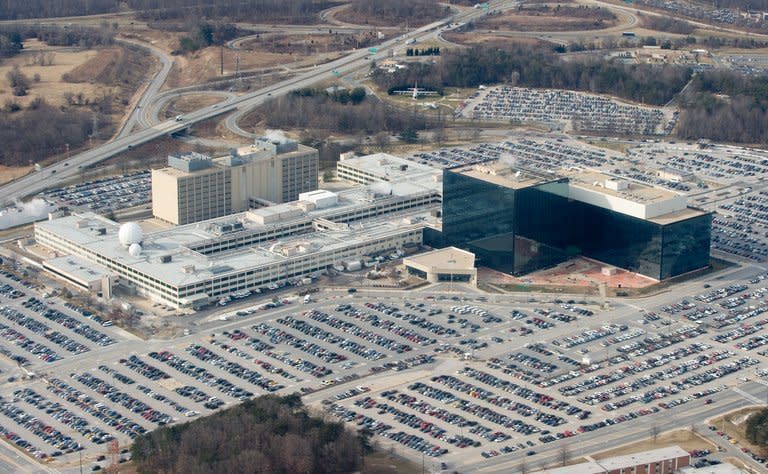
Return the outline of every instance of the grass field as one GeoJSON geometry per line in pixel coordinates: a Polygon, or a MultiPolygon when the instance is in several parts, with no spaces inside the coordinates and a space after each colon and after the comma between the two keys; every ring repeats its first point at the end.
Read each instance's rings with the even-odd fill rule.
{"type": "Polygon", "coordinates": [[[49,104],[60,105],[65,103],[64,94],[68,92],[74,94],[80,93],[89,98],[95,97],[103,90],[104,86],[88,83],[64,83],[61,78],[63,74],[70,73],[77,68],[82,66],[97,56],[98,52],[94,50],[77,51],[73,48],[51,47],[36,40],[26,40],[23,52],[17,56],[0,62],[0,105],[10,100],[18,102],[23,108],[36,97],[43,97],[49,104]],[[30,88],[26,97],[16,97],[12,95],[6,75],[14,66],[18,65],[23,73],[30,79],[30,88]],[[42,66],[34,63],[41,53],[52,58],[52,65],[42,66]],[[40,82],[33,82],[34,74],[39,74],[40,82]]]}

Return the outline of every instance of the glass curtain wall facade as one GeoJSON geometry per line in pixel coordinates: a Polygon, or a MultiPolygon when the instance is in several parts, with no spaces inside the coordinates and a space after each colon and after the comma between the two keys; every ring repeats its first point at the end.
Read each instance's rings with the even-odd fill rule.
{"type": "Polygon", "coordinates": [[[705,214],[667,224],[637,218],[568,198],[568,179],[564,178],[516,189],[446,170],[443,181],[443,244],[465,248],[475,253],[479,264],[516,275],[550,267],[576,256],[584,256],[657,279],[663,279],[708,266],[711,229],[711,214],[705,214]]]}

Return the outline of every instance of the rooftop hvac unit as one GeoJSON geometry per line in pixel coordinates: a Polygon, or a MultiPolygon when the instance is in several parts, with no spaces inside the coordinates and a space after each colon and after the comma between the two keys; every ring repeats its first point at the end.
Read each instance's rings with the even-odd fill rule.
{"type": "Polygon", "coordinates": [[[164,255],[160,257],[160,262],[163,263],[170,263],[172,260],[172,256],[170,255],[164,255]]]}

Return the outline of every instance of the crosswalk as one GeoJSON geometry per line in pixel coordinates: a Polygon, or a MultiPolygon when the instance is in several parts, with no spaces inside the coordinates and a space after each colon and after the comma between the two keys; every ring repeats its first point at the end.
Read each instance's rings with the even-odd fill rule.
{"type": "Polygon", "coordinates": [[[746,399],[756,404],[761,405],[765,404],[765,401],[758,398],[742,390],[737,387],[733,387],[732,390],[740,395],[746,399]]]}

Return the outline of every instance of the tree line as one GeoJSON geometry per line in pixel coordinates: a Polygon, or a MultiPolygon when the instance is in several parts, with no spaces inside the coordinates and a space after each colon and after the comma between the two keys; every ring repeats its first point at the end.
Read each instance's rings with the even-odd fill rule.
{"type": "Polygon", "coordinates": [[[51,46],[72,46],[84,48],[91,48],[110,45],[114,43],[115,30],[107,25],[101,27],[97,27],[30,24],[14,25],[0,25],[0,58],[12,56],[21,52],[24,47],[24,41],[30,39],[37,39],[51,46]]]}
{"type": "Polygon", "coordinates": [[[745,434],[748,441],[753,444],[764,447],[768,446],[768,409],[763,409],[758,412],[754,413],[747,419],[745,429],[745,434]]]}
{"type": "Polygon", "coordinates": [[[309,87],[292,90],[290,95],[301,97],[309,97],[328,98],[335,102],[342,104],[350,103],[353,105],[357,105],[366,99],[367,95],[364,87],[354,87],[351,91],[344,88],[331,88],[327,89],[309,87]]]}
{"type": "Polygon", "coordinates": [[[222,45],[231,40],[237,38],[240,34],[240,30],[234,25],[230,23],[195,22],[188,27],[189,34],[180,38],[180,52],[193,52],[212,45],[222,45]]]}
{"type": "Polygon", "coordinates": [[[126,3],[128,7],[137,12],[141,20],[165,20],[185,18],[230,18],[234,20],[252,20],[256,18],[264,22],[283,22],[310,23],[316,21],[318,12],[333,5],[329,0],[254,0],[246,2],[241,0],[218,0],[214,2],[207,0],[128,0],[124,2],[117,2],[113,0],[26,0],[22,1],[6,1],[0,9],[0,20],[10,20],[89,15],[119,12],[121,3],[126,3]]]}
{"type": "Polygon", "coordinates": [[[681,113],[676,135],[685,139],[705,138],[719,141],[762,144],[768,143],[768,78],[761,76],[747,76],[729,71],[707,71],[695,76],[680,102],[681,113]]]}
{"type": "Polygon", "coordinates": [[[421,86],[438,90],[448,87],[476,87],[482,84],[503,83],[525,87],[569,89],[608,94],[637,102],[658,105],[665,104],[681,90],[691,77],[691,69],[686,67],[637,64],[628,65],[607,60],[590,58],[565,61],[548,47],[515,44],[503,48],[488,46],[480,46],[444,52],[441,64],[419,64],[391,73],[378,69],[373,71],[373,78],[381,88],[386,89],[402,84],[412,84],[417,81],[421,86]]]}
{"type": "Polygon", "coordinates": [[[6,1],[0,9],[0,19],[5,20],[14,20],[53,17],[76,16],[110,13],[118,11],[119,4],[113,0],[26,0],[22,1],[6,1]]]}
{"type": "Polygon", "coordinates": [[[399,24],[408,21],[412,24],[425,24],[443,17],[450,12],[450,7],[442,7],[437,0],[353,0],[350,9],[351,13],[369,18],[377,24],[399,24]]]}
{"type": "Polygon", "coordinates": [[[308,96],[289,94],[266,103],[253,114],[256,119],[263,121],[267,128],[290,128],[315,130],[336,133],[355,134],[359,133],[372,134],[382,131],[398,133],[404,130],[421,130],[430,128],[429,120],[421,114],[411,111],[401,110],[377,100],[364,100],[354,106],[351,101],[347,103],[336,101],[333,97],[320,95],[308,96]]]}
{"type": "Polygon", "coordinates": [[[653,15],[646,15],[640,14],[638,16],[644,26],[652,30],[677,34],[690,35],[695,30],[695,26],[688,22],[671,16],[653,15]]]}
{"type": "Polygon", "coordinates": [[[23,41],[21,35],[15,31],[0,31],[0,59],[14,56],[20,53],[23,48],[23,41]]]}
{"type": "Polygon", "coordinates": [[[245,21],[263,23],[283,23],[304,24],[317,22],[319,12],[336,4],[326,0],[253,0],[249,1],[235,0],[217,0],[213,3],[209,0],[127,0],[128,7],[138,12],[138,19],[152,21],[161,21],[187,19],[215,19],[221,21],[245,21]]]}
{"type": "Polygon", "coordinates": [[[440,56],[440,47],[416,48],[410,48],[410,47],[406,49],[406,56],[440,56]]]}
{"type": "MultiPolygon", "coordinates": [[[[8,166],[21,166],[40,161],[49,156],[64,152],[67,144],[74,149],[86,141],[92,133],[92,113],[72,107],[59,108],[48,104],[41,98],[34,98],[25,110],[10,100],[0,112],[0,142],[4,143],[0,150],[0,164],[8,166]]],[[[102,123],[107,121],[106,117],[101,119],[102,123]]]]}
{"type": "Polygon", "coordinates": [[[237,406],[191,422],[170,427],[163,427],[136,439],[132,447],[132,457],[139,473],[177,473],[192,474],[236,472],[288,473],[345,473],[357,471],[361,465],[361,455],[370,448],[370,433],[357,434],[345,429],[342,423],[329,421],[310,415],[302,405],[300,395],[283,396],[265,395],[245,402],[237,406]]]}

